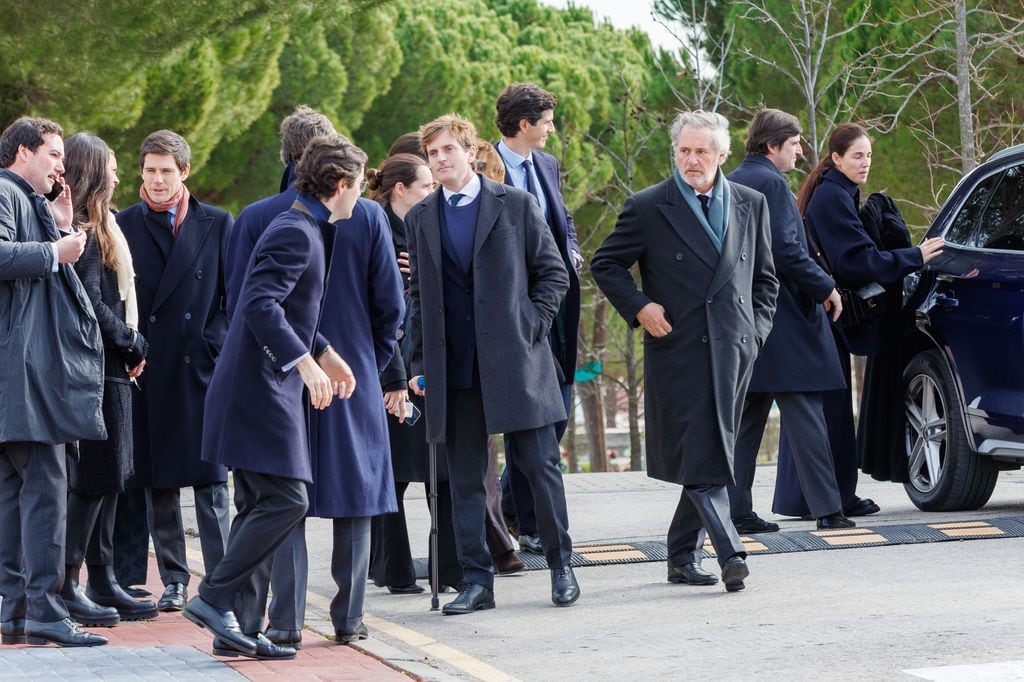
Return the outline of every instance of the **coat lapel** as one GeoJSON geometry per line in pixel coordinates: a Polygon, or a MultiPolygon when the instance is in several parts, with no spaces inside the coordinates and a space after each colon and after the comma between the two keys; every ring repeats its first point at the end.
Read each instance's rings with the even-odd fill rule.
{"type": "Polygon", "coordinates": [[[748,220],[750,209],[750,203],[739,196],[734,190],[730,195],[729,215],[727,221],[727,228],[721,256],[709,290],[711,294],[717,292],[729,279],[735,269],[737,261],[741,256],[746,257],[745,250],[749,248],[747,237],[748,231],[748,220]]]}
{"type": "Polygon", "coordinates": [[[209,234],[213,218],[205,213],[196,201],[189,208],[189,212],[181,226],[172,246],[168,260],[154,296],[152,310],[156,311],[175,289],[189,269],[199,253],[209,234]]]}
{"type": "Polygon", "coordinates": [[[172,249],[174,241],[169,220],[169,214],[150,211],[143,208],[143,222],[147,231],[160,251],[163,257],[164,263],[166,263],[172,249]]]}
{"type": "Polygon", "coordinates": [[[674,180],[670,177],[665,183],[665,202],[658,205],[660,211],[674,230],[683,241],[711,271],[718,270],[720,258],[709,238],[674,185],[674,180]]]}
{"type": "Polygon", "coordinates": [[[424,201],[425,208],[422,212],[422,227],[421,234],[416,237],[426,242],[426,249],[433,259],[439,272],[442,266],[442,256],[440,220],[440,198],[444,194],[440,188],[424,201]]]}
{"type": "Polygon", "coordinates": [[[486,178],[481,178],[480,209],[476,228],[473,254],[475,262],[476,256],[496,222],[503,206],[506,192],[504,187],[486,178]]]}

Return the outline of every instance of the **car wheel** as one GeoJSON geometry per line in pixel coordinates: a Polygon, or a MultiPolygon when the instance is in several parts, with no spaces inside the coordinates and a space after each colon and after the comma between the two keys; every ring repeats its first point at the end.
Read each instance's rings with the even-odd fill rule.
{"type": "Polygon", "coordinates": [[[908,481],[903,485],[910,499],[919,509],[927,511],[951,511],[977,509],[990,500],[999,472],[986,459],[972,451],[964,427],[963,412],[955,389],[953,376],[940,352],[932,350],[918,354],[908,363],[904,371],[905,401],[905,450],[908,461],[908,481]]]}

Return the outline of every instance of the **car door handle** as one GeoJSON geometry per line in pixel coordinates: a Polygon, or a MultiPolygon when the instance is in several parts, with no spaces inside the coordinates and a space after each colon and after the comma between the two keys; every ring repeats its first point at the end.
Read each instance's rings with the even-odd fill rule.
{"type": "Polygon", "coordinates": [[[954,297],[941,293],[936,293],[934,297],[935,304],[939,306],[954,308],[958,306],[958,299],[954,297]]]}

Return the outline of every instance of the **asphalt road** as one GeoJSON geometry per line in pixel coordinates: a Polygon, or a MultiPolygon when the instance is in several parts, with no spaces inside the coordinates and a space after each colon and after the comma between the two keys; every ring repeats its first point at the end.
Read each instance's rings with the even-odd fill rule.
{"type": "MultiPolygon", "coordinates": [[[[575,606],[562,610],[551,605],[548,572],[534,571],[496,579],[496,609],[456,618],[429,611],[429,595],[397,596],[369,585],[365,619],[384,656],[427,663],[430,678],[545,680],[554,679],[638,680],[689,677],[724,679],[844,679],[1024,680],[1024,657],[1019,640],[1024,589],[1019,578],[1024,538],[1002,538],[752,556],[746,591],[728,595],[722,586],[696,587],[667,583],[664,561],[577,568],[583,595],[575,606]]],[[[572,535],[577,546],[607,541],[662,540],[680,488],[647,479],[642,473],[566,475],[572,535]]],[[[1004,472],[992,501],[979,512],[928,515],[913,508],[900,486],[862,479],[860,495],[874,498],[883,508],[880,514],[858,521],[865,526],[943,522],[1024,516],[1024,475],[1018,472],[1004,472]]],[[[330,521],[310,520],[307,530],[311,561],[308,627],[331,632],[324,613],[335,588],[330,577],[330,521]]],[[[406,504],[415,556],[425,556],[428,522],[422,486],[411,486],[406,504]]],[[[813,523],[774,517],[769,512],[775,467],[759,468],[754,502],[761,515],[781,523],[783,531],[812,529],[813,523]]],[[[704,566],[718,570],[713,559],[704,566]]]]}

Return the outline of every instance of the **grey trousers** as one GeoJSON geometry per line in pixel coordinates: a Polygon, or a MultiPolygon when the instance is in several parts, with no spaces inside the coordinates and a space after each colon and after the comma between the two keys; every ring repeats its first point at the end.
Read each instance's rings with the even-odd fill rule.
{"type": "Polygon", "coordinates": [[[729,514],[729,502],[727,493],[724,485],[685,485],[669,529],[667,539],[667,556],[670,563],[677,566],[686,563],[700,563],[705,536],[710,536],[720,565],[735,554],[746,556],[745,550],[729,514]]]}
{"type": "Polygon", "coordinates": [[[728,488],[732,518],[736,518],[753,513],[752,492],[757,454],[773,400],[779,406],[783,428],[790,446],[801,490],[812,515],[817,518],[842,511],[842,507],[823,409],[823,392],[780,392],[776,393],[749,393],[746,398],[734,455],[735,478],[736,484],[728,488]]]}
{"type": "Polygon", "coordinates": [[[369,565],[371,517],[356,517],[333,519],[333,549],[331,567],[331,573],[338,590],[331,603],[330,612],[333,625],[336,629],[353,630],[361,623],[369,565]]]}
{"type": "MultiPolygon", "coordinates": [[[[189,584],[190,576],[186,555],[186,547],[180,502],[180,488],[165,489],[146,488],[148,505],[149,521],[161,581],[165,586],[174,583],[189,584]]],[[[226,482],[216,482],[193,487],[198,530],[204,563],[204,572],[209,575],[223,556],[227,544],[229,516],[229,496],[226,482]]]]}
{"type": "Polygon", "coordinates": [[[54,622],[68,617],[68,612],[59,594],[64,581],[67,487],[65,446],[26,442],[8,442],[0,444],[0,598],[0,621],[25,618],[43,622],[54,622]]]}
{"type": "Polygon", "coordinates": [[[268,628],[287,631],[303,629],[308,579],[308,555],[305,537],[305,519],[302,519],[292,530],[275,552],[266,558],[254,573],[255,599],[236,601],[236,615],[245,633],[262,631],[263,613],[268,613],[268,628]],[[274,591],[268,610],[267,603],[270,586],[274,591]]]}

